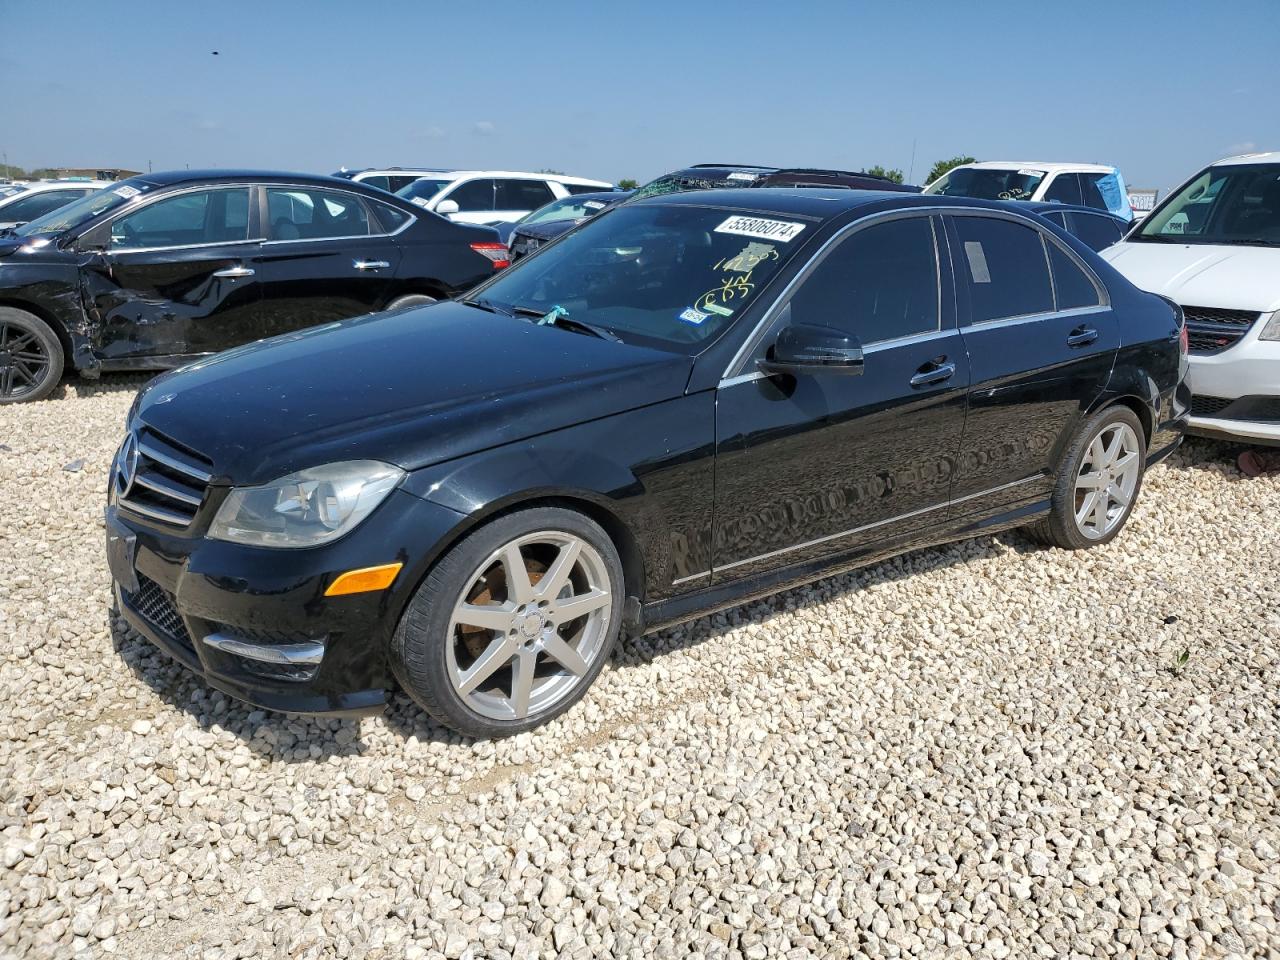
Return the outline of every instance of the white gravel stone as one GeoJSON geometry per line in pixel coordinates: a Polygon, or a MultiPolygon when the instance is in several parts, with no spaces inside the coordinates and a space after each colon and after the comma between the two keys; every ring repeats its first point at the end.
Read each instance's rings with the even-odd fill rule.
{"type": "Polygon", "coordinates": [[[544,728],[496,743],[473,743],[439,727],[399,696],[384,716],[360,721],[288,717],[255,710],[211,690],[113,617],[100,527],[106,472],[139,377],[69,384],[59,399],[0,409],[0,635],[0,701],[7,707],[0,762],[0,956],[149,958],[542,957],[1256,957],[1280,956],[1280,521],[1280,477],[1242,479],[1225,446],[1197,440],[1149,475],[1130,527],[1107,548],[1080,553],[1034,549],[1013,533],[922,551],[625,644],[583,704],[544,728]]]}

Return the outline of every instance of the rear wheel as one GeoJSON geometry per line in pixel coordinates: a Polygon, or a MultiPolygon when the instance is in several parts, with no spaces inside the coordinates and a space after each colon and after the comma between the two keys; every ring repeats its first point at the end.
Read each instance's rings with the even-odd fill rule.
{"type": "Polygon", "coordinates": [[[64,365],[64,352],[57,334],[40,318],[26,311],[10,307],[0,307],[0,404],[38,400],[46,397],[55,388],[61,377],[64,365]]]}
{"type": "Polygon", "coordinates": [[[425,579],[402,617],[392,641],[392,665],[399,682],[415,701],[440,721],[466,735],[481,737],[507,736],[537,726],[564,712],[580,699],[606,663],[619,635],[623,586],[622,566],[612,542],[598,524],[579,513],[559,508],[537,508],[511,513],[477,530],[448,552],[425,579]]]}
{"type": "Polygon", "coordinates": [[[1115,538],[1126,523],[1140,490],[1145,470],[1146,450],[1143,427],[1136,414],[1126,406],[1112,406],[1094,415],[1082,428],[1068,453],[1052,497],[1050,514],[1030,527],[1028,532],[1040,542],[1066,549],[1081,549],[1105,544],[1115,538]]]}

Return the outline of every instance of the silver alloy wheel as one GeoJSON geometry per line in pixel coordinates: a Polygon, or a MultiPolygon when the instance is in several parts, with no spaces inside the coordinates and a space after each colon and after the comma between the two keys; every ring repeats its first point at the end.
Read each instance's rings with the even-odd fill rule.
{"type": "Polygon", "coordinates": [[[1091,441],[1082,461],[1075,485],[1075,523],[1081,534],[1090,539],[1102,539],[1124,519],[1137,487],[1141,462],[1141,444],[1133,428],[1123,421],[1106,425],[1091,441]]]}
{"type": "Polygon", "coordinates": [[[446,648],[447,667],[454,690],[470,709],[485,717],[498,720],[520,720],[548,709],[571,694],[592,668],[607,642],[612,603],[608,569],[597,550],[581,538],[561,531],[539,531],[521,537],[494,551],[474,572],[455,603],[450,620],[446,648]]]}

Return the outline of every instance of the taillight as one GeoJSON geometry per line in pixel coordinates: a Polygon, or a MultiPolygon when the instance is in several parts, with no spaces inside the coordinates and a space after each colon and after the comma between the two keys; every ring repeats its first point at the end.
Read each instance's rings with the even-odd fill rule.
{"type": "Polygon", "coordinates": [[[488,258],[492,263],[495,270],[505,268],[510,265],[509,253],[506,246],[500,242],[486,242],[482,243],[472,243],[470,248],[488,258]]]}

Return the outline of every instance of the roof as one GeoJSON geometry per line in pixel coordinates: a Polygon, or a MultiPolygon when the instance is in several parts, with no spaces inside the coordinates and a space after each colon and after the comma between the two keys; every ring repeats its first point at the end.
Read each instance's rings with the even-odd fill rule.
{"type": "Polygon", "coordinates": [[[448,171],[440,171],[443,175],[439,179],[460,179],[466,177],[518,178],[543,179],[558,182],[585,185],[597,185],[607,187],[614,186],[607,181],[596,180],[566,175],[525,171],[483,170],[452,170],[448,171]]]}
{"type": "Polygon", "coordinates": [[[811,188],[807,189],[742,187],[709,191],[692,191],[653,196],[631,201],[636,204],[659,205],[674,204],[710,207],[765,214],[800,216],[822,221],[833,219],[858,208],[907,209],[914,207],[945,207],[986,209],[1007,212],[1017,212],[1025,208],[1026,204],[891,191],[811,188]]]}
{"type": "Polygon", "coordinates": [[[1222,159],[1215,162],[1212,166],[1280,163],[1280,152],[1264,152],[1239,155],[1222,159]]]}
{"type": "Polygon", "coordinates": [[[1111,173],[1117,170],[1113,166],[1091,163],[1057,162],[1011,160],[1007,161],[983,161],[961,165],[968,168],[991,169],[1026,168],[1046,171],[1046,173],[1073,172],[1111,173]]]}
{"type": "Polygon", "coordinates": [[[1053,201],[1006,201],[1016,209],[1021,210],[1030,210],[1040,215],[1056,212],[1076,212],[1104,216],[1128,225],[1129,221],[1111,211],[1077,204],[1069,204],[1053,201]]]}
{"type": "Polygon", "coordinates": [[[78,189],[98,189],[113,185],[114,181],[98,180],[64,180],[35,181],[24,184],[22,192],[26,194],[57,189],[57,190],[78,189]]]}
{"type": "Polygon", "coordinates": [[[243,181],[266,182],[313,183],[317,185],[339,185],[349,190],[353,182],[324,174],[245,169],[205,169],[201,170],[178,170],[141,174],[131,179],[157,186],[194,182],[232,182],[243,181]]]}

